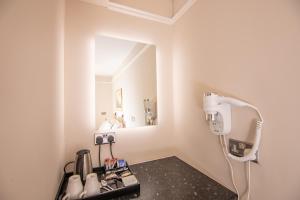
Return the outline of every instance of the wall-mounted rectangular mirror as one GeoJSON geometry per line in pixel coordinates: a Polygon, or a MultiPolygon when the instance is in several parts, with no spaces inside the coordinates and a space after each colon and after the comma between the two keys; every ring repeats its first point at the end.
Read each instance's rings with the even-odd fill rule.
{"type": "Polygon", "coordinates": [[[113,131],[120,128],[126,128],[157,125],[157,95],[156,72],[156,47],[153,45],[109,37],[103,36],[97,36],[95,39],[95,100],[96,130],[103,132],[113,131]]]}

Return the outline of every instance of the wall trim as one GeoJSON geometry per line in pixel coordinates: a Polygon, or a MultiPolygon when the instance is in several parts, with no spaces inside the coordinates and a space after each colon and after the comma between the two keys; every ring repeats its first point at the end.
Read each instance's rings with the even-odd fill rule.
{"type": "Polygon", "coordinates": [[[173,24],[179,20],[194,4],[197,0],[187,0],[187,2],[181,7],[182,8],[178,10],[172,18],[172,24],[173,24]]]}
{"type": "Polygon", "coordinates": [[[167,17],[156,14],[138,9],[112,2],[109,0],[80,0],[80,1],[96,5],[105,7],[113,11],[133,16],[146,19],[149,20],[154,21],[165,24],[172,25],[178,21],[194,4],[197,0],[187,0],[187,2],[171,17],[167,17]]]}
{"type": "Polygon", "coordinates": [[[145,11],[144,11],[126,6],[122,5],[117,3],[109,2],[107,8],[113,11],[119,12],[125,14],[127,14],[133,16],[150,20],[166,24],[172,24],[172,18],[170,18],[162,16],[145,11]]]}

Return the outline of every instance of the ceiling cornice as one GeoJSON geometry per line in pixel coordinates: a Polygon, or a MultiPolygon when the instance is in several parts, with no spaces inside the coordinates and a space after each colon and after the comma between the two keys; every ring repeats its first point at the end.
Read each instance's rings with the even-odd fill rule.
{"type": "Polygon", "coordinates": [[[175,13],[173,17],[167,17],[156,14],[138,9],[123,5],[107,0],[81,0],[81,1],[96,5],[105,7],[113,11],[118,12],[129,15],[153,21],[170,25],[172,25],[182,17],[193,5],[197,0],[187,0],[187,2],[175,13]]]}

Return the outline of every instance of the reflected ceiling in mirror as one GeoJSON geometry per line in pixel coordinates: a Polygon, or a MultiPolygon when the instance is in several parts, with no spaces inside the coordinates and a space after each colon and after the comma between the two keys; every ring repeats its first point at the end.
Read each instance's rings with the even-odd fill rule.
{"type": "Polygon", "coordinates": [[[156,125],[157,123],[157,95],[156,72],[156,47],[153,45],[104,36],[97,36],[95,39],[95,114],[96,128],[100,132],[109,132],[121,128],[127,128],[156,125]]]}

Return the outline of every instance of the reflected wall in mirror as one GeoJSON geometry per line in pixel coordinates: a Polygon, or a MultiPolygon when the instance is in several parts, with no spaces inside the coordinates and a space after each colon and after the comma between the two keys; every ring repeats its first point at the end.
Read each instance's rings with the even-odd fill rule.
{"type": "Polygon", "coordinates": [[[157,95],[156,72],[156,47],[153,45],[104,36],[96,36],[95,41],[95,100],[96,128],[100,132],[106,132],[113,131],[119,128],[126,128],[157,125],[157,95]]]}

